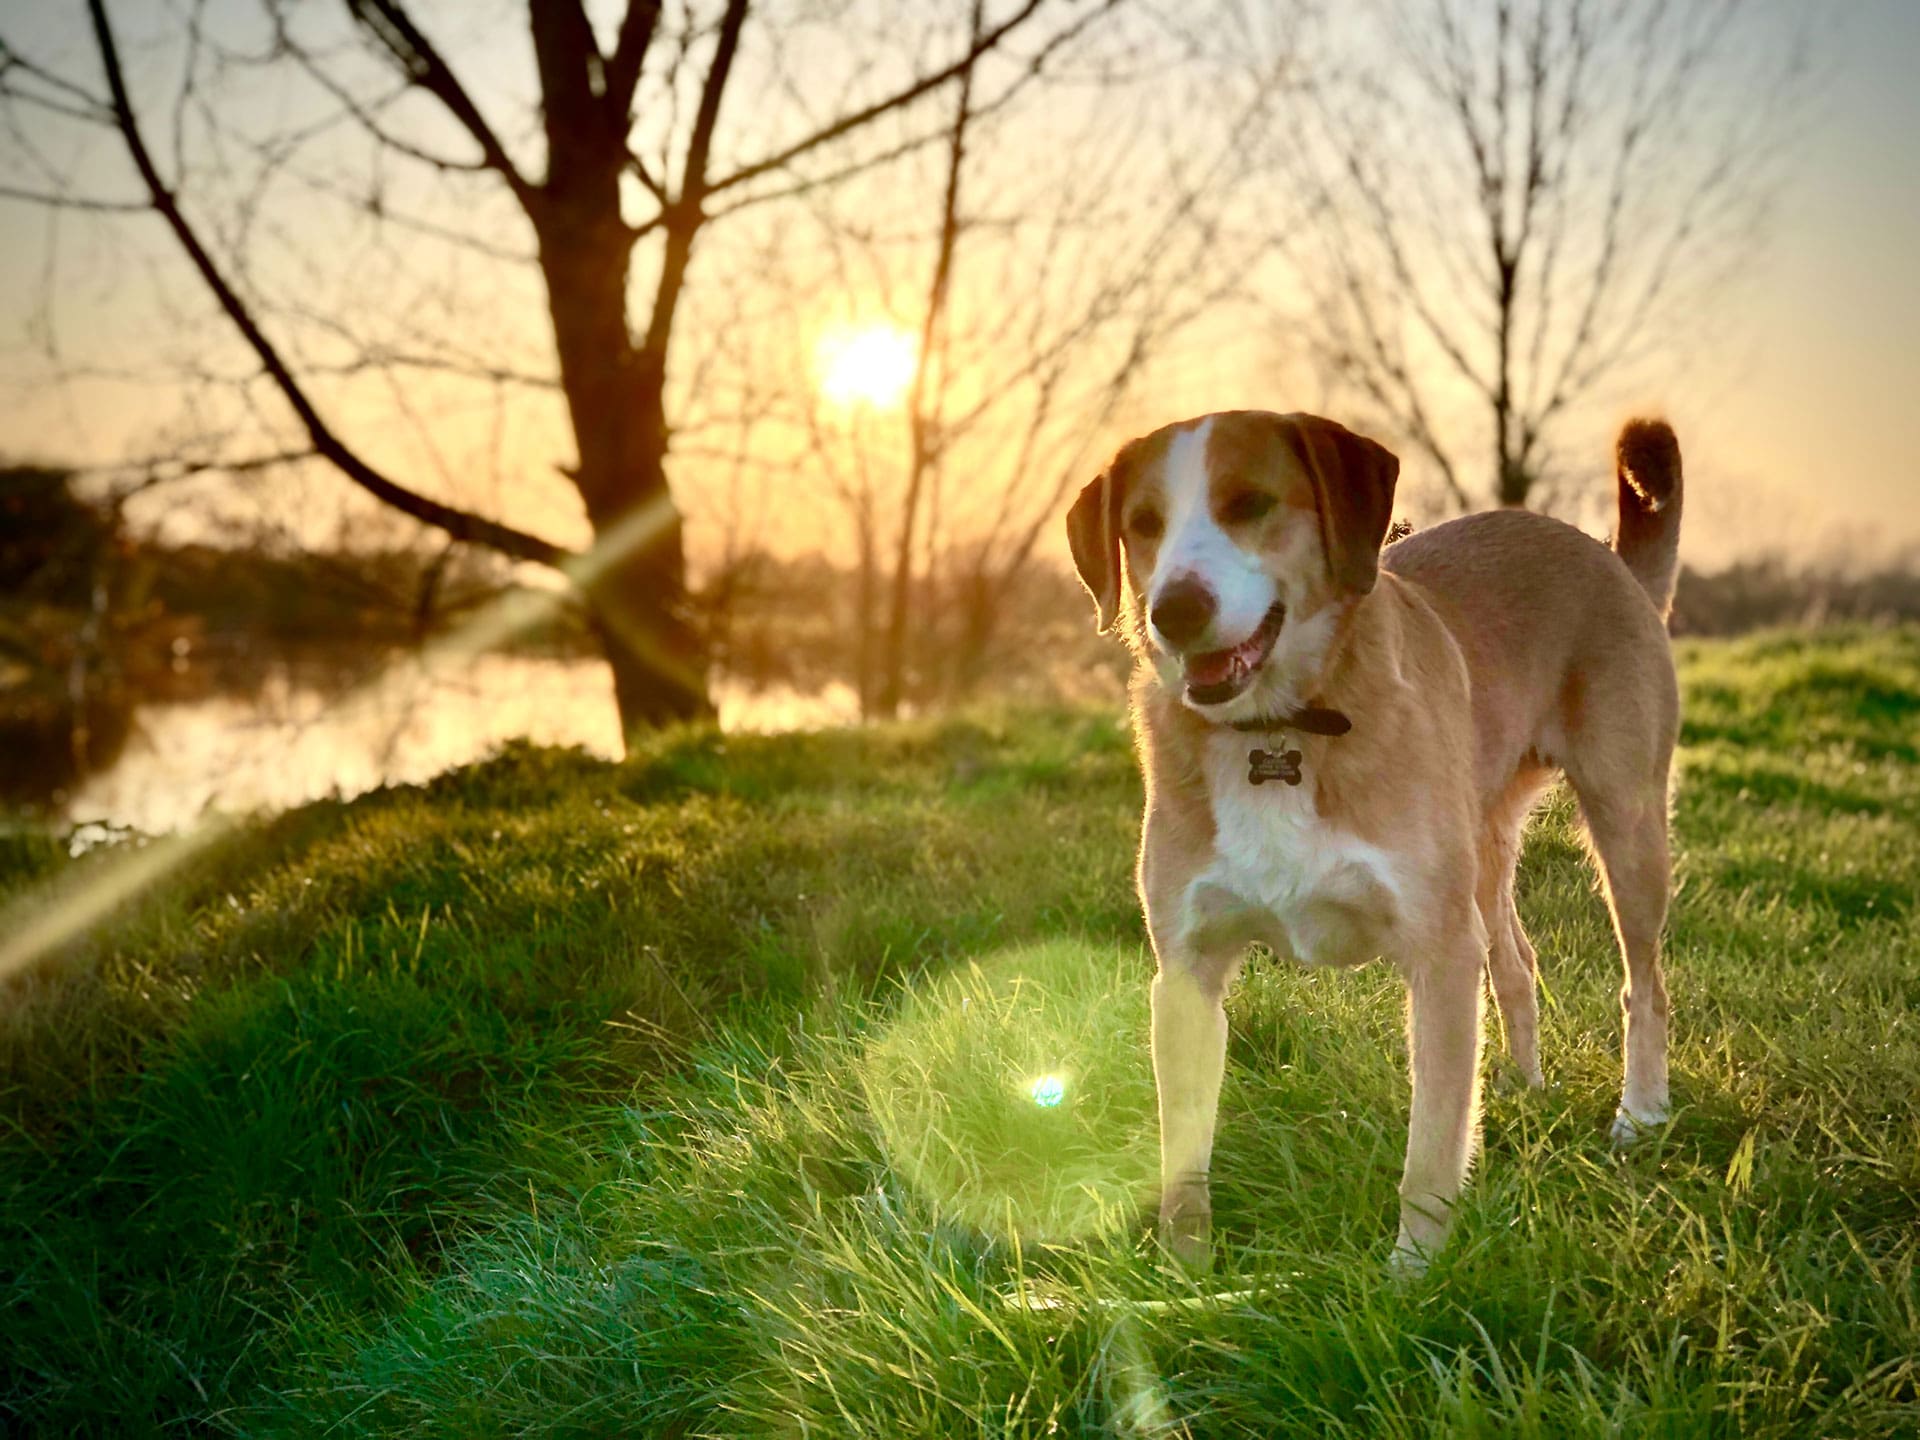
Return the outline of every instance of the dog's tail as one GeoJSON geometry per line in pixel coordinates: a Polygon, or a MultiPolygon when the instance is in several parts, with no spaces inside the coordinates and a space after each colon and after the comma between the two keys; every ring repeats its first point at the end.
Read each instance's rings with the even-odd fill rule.
{"type": "Polygon", "coordinates": [[[1614,547],[1665,619],[1670,610],[1678,572],[1678,544],[1682,507],[1682,466],[1677,437],[1664,420],[1633,419],[1624,424],[1616,444],[1619,515],[1614,547]]]}

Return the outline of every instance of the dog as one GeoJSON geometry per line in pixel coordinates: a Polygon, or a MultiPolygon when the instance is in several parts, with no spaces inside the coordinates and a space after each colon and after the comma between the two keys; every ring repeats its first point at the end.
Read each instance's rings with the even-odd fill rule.
{"type": "Polygon", "coordinates": [[[1136,881],[1157,963],[1150,1020],[1161,1139],[1160,1240],[1181,1262],[1204,1268],[1211,1248],[1210,1168],[1228,1032],[1222,1001],[1251,943],[1315,967],[1391,959],[1406,982],[1412,1095],[1394,1264],[1419,1271],[1444,1241],[1477,1144],[1483,973],[1489,975],[1513,1069],[1540,1086],[1535,956],[1514,903],[1514,873],[1527,816],[1547,785],[1564,774],[1579,802],[1624,959],[1624,1081],[1612,1135],[1622,1145],[1668,1119],[1668,1004],[1659,948],[1669,900],[1668,785],[1680,707],[1666,623],[1675,583],[1682,494],[1679,444],[1664,421],[1631,420],[1617,438],[1618,530],[1611,548],[1560,521],[1520,509],[1476,513],[1417,532],[1383,550],[1400,462],[1382,445],[1318,416],[1236,410],[1169,425],[1131,443],[1079,494],[1066,519],[1072,556],[1105,632],[1117,629],[1137,658],[1130,695],[1147,799],[1136,881]]]}

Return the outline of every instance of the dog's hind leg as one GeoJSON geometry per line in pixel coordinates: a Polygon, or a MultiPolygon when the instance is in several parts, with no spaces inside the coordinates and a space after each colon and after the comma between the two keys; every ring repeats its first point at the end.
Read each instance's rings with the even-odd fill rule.
{"type": "Polygon", "coordinates": [[[1536,955],[1522,925],[1515,897],[1515,879],[1527,818],[1551,774],[1541,768],[1523,768],[1485,818],[1480,850],[1477,899],[1489,932],[1488,976],[1501,1019],[1507,1056],[1513,1068],[1527,1085],[1538,1088],[1545,1084],[1540,1062],[1536,955]]]}
{"type": "Polygon", "coordinates": [[[1670,866],[1665,786],[1648,786],[1629,796],[1600,796],[1579,792],[1591,840],[1605,879],[1607,896],[1624,962],[1625,982],[1621,995],[1624,1023],[1624,1078],[1621,1103],[1611,1132],[1616,1143],[1629,1144],[1646,1129],[1664,1122],[1669,1114],[1668,1059],[1668,997],[1662,968],[1660,944],[1669,901],[1670,866]]]}
{"type": "Polygon", "coordinates": [[[1489,932],[1488,975],[1501,1020],[1507,1056],[1518,1075],[1530,1086],[1538,1088],[1545,1084],[1539,1056],[1538,1006],[1535,953],[1524,932],[1514,899],[1514,882],[1520,839],[1517,828],[1500,827],[1489,832],[1481,848],[1478,902],[1489,932]]]}

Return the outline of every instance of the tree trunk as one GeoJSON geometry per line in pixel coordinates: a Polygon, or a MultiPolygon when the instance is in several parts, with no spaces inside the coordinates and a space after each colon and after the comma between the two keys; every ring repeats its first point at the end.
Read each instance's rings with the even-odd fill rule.
{"type": "MultiPolygon", "coordinates": [[[[898,714],[905,695],[908,663],[908,635],[913,583],[913,552],[923,494],[939,461],[937,450],[945,441],[938,433],[939,394],[929,398],[929,378],[935,362],[934,348],[946,319],[952,274],[961,226],[958,209],[972,107],[974,68],[970,63],[961,73],[954,117],[948,134],[946,179],[938,244],[920,336],[917,362],[907,404],[910,435],[909,469],[890,595],[885,640],[875,708],[880,717],[893,718],[898,714]]],[[[983,30],[984,0],[973,0],[970,23],[970,47],[977,47],[983,30]]]]}
{"type": "Polygon", "coordinates": [[[707,692],[706,637],[692,610],[687,589],[682,520],[668,490],[665,469],[666,438],[660,380],[641,375],[624,388],[630,404],[619,414],[599,417],[602,437],[590,452],[584,442],[578,483],[595,533],[593,572],[585,587],[594,624],[611,667],[624,736],[677,721],[713,719],[715,713],[707,692]]]}
{"type": "Polygon", "coordinates": [[[687,592],[682,523],[666,480],[665,355],[635,345],[627,327],[626,293],[632,236],[620,218],[617,171],[624,152],[611,147],[602,165],[581,164],[582,156],[550,181],[538,232],[563,387],[576,439],[579,466],[571,475],[585,505],[596,541],[583,582],[595,628],[612,669],[622,728],[626,736],[675,721],[711,719],[715,714],[707,693],[705,638],[692,613],[687,592]]]}
{"type": "Polygon", "coordinates": [[[640,732],[679,721],[712,719],[716,716],[706,688],[704,636],[689,609],[685,590],[680,528],[676,518],[669,536],[632,556],[587,590],[592,622],[612,672],[623,735],[629,743],[640,732]]]}
{"type": "MultiPolygon", "coordinates": [[[[1516,316],[1518,263],[1505,247],[1505,242],[1496,230],[1494,249],[1497,278],[1496,296],[1497,318],[1496,390],[1493,399],[1495,426],[1495,486],[1498,503],[1505,507],[1525,507],[1531,477],[1514,455],[1513,329],[1516,316]]],[[[1491,221],[1496,227],[1502,222],[1496,211],[1491,221]]]]}
{"type": "Polygon", "coordinates": [[[874,612],[877,562],[870,501],[863,496],[857,518],[857,573],[855,599],[856,681],[860,717],[863,721],[875,718],[875,652],[876,628],[874,612]]]}
{"type": "Polygon", "coordinates": [[[949,704],[959,704],[973,695],[985,677],[989,649],[997,636],[1001,607],[1008,602],[1013,577],[1011,572],[998,576],[991,574],[983,560],[953,581],[956,602],[951,608],[958,612],[959,629],[947,652],[950,666],[947,687],[949,704]]]}

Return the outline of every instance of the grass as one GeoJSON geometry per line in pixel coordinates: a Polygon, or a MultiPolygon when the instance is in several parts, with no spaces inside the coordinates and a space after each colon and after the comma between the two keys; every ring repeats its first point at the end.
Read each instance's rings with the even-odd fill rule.
{"type": "MultiPolygon", "coordinates": [[[[1781,635],[1681,648],[1688,707],[1675,824],[1679,892],[1669,938],[1677,1123],[1621,1162],[1604,1143],[1618,1080],[1617,959],[1563,799],[1536,823],[1524,862],[1522,907],[1543,958],[1546,1094],[1490,1096],[1483,1159],[1449,1249],[1423,1282],[1395,1283],[1386,1270],[1406,1102],[1397,982],[1383,968],[1329,975],[1256,964],[1237,992],[1216,1179],[1217,1284],[1255,1293],[1226,1305],[1109,1305],[1195,1295],[1156,1269],[1134,1204],[1153,1168],[1141,936],[1128,876],[1139,792],[1123,732],[1109,715],[1022,711],[853,734],[756,740],[669,736],[622,767],[524,747],[426,786],[313,807],[240,832],[10,996],[0,1027],[0,1414],[6,1434],[493,1435],[1899,1435],[1920,1427],[1920,921],[1920,630],[1781,635]],[[1042,1076],[1060,1080],[1059,1104],[1033,1103],[1042,1076]]],[[[0,886],[79,885],[99,863],[23,834],[0,840],[0,886]]]]}

